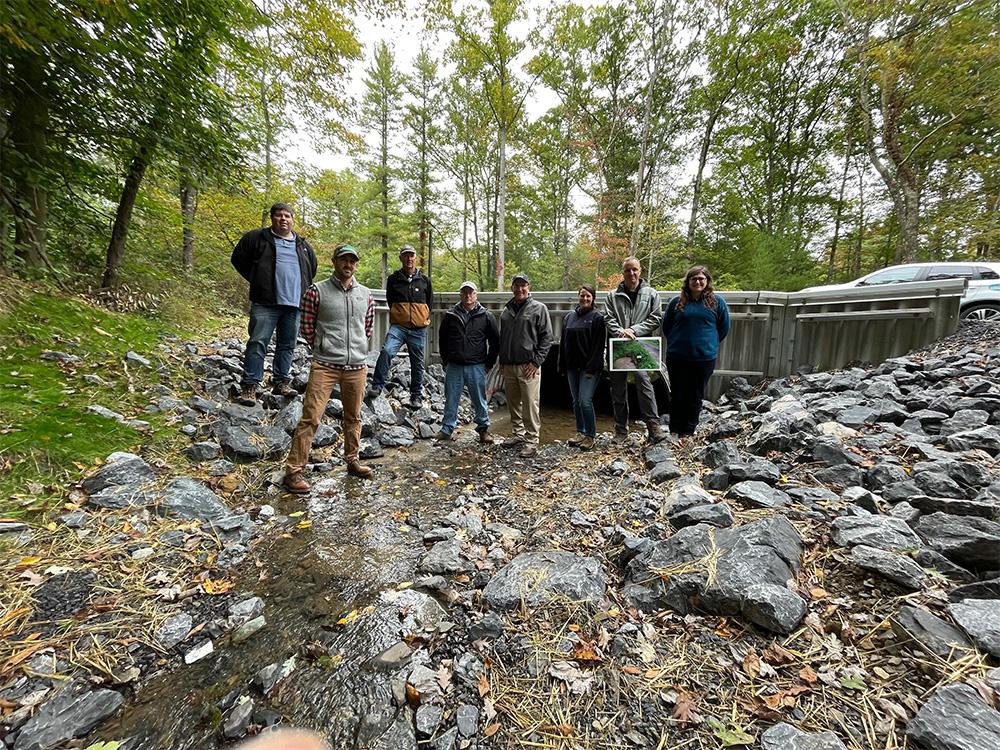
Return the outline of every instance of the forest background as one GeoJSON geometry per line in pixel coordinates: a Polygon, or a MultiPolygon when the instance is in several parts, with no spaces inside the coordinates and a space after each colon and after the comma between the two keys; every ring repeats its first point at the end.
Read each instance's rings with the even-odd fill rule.
{"type": "Polygon", "coordinates": [[[1000,5],[990,0],[644,0],[582,5],[573,2],[348,0],[130,0],[6,0],[0,23],[0,269],[8,276],[33,277],[125,306],[149,306],[167,314],[241,309],[246,290],[227,262],[240,233],[266,222],[266,208],[276,200],[294,204],[298,229],[326,262],[334,245],[347,240],[362,250],[361,280],[379,287],[401,244],[413,244],[440,292],[470,277],[486,289],[505,288],[515,271],[530,272],[534,289],[575,289],[581,283],[616,284],[622,257],[638,254],[653,285],[673,290],[690,263],[708,263],[721,289],[797,289],[809,284],[843,280],[894,262],[1000,257],[1000,5]],[[339,155],[343,168],[322,167],[302,154],[302,142],[315,151],[339,155]],[[364,32],[391,23],[407,30],[405,45],[364,32]]]}

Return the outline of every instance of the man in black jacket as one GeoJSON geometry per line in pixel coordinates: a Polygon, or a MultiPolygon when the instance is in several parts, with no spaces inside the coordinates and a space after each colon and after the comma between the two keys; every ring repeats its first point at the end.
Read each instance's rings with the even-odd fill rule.
{"type": "Polygon", "coordinates": [[[236,245],[230,262],[249,284],[250,314],[239,403],[249,406],[256,404],[257,389],[263,378],[265,355],[272,336],[277,332],[272,372],[272,393],[285,397],[297,395],[289,383],[292,358],[298,332],[300,298],[315,277],[317,266],[315,253],[307,241],[292,231],[293,213],[288,204],[276,203],[270,209],[271,227],[248,231],[236,245]]]}
{"type": "Polygon", "coordinates": [[[457,425],[457,413],[463,387],[468,388],[480,443],[494,443],[493,437],[489,432],[489,416],[486,397],[486,373],[495,363],[498,355],[499,329],[493,314],[479,304],[476,284],[467,280],[459,288],[461,301],[444,314],[439,330],[439,352],[446,371],[445,384],[445,404],[442,427],[436,438],[443,441],[454,440],[453,433],[457,425]]]}

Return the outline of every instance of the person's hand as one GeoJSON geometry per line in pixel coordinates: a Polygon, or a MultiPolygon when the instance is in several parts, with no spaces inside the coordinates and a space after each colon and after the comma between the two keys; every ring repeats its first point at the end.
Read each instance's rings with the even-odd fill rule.
{"type": "Polygon", "coordinates": [[[539,369],[534,363],[529,363],[524,365],[522,369],[524,377],[529,380],[534,378],[537,373],[539,369]]]}
{"type": "Polygon", "coordinates": [[[631,328],[627,328],[622,331],[622,337],[627,338],[633,340],[637,338],[634,332],[631,328]]]}
{"type": "Polygon", "coordinates": [[[585,373],[584,376],[587,379],[591,379],[594,377],[593,374],[589,373],[585,373]]]}
{"type": "Polygon", "coordinates": [[[329,750],[329,745],[317,734],[303,730],[278,729],[278,730],[264,732],[258,737],[239,746],[238,750],[329,750]]]}

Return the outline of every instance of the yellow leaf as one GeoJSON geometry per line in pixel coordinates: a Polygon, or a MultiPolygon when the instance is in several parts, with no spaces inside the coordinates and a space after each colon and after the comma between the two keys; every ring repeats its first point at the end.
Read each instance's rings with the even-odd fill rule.
{"type": "Polygon", "coordinates": [[[396,589],[399,590],[409,589],[412,585],[412,581],[404,581],[397,584],[396,589]]]}
{"type": "Polygon", "coordinates": [[[308,519],[301,521],[297,524],[297,528],[305,529],[311,527],[312,521],[313,520],[308,519]]]}
{"type": "Polygon", "coordinates": [[[208,579],[201,584],[203,592],[210,595],[216,595],[225,593],[232,589],[234,585],[232,581],[224,579],[208,579]]]}
{"type": "Polygon", "coordinates": [[[50,522],[46,524],[46,529],[52,532],[56,531],[57,527],[57,526],[54,522],[50,522]]]}
{"type": "Polygon", "coordinates": [[[20,559],[18,566],[30,566],[40,562],[43,558],[36,556],[27,556],[20,559]]]}
{"type": "Polygon", "coordinates": [[[399,530],[405,533],[410,531],[409,527],[405,525],[401,525],[397,528],[399,528],[399,530]]]}
{"type": "Polygon", "coordinates": [[[290,518],[298,518],[304,515],[305,511],[297,511],[288,514],[289,519],[290,518]]]}

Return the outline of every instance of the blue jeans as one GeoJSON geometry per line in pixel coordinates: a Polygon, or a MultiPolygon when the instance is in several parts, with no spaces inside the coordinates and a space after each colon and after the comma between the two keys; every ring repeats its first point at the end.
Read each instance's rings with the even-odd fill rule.
{"type": "Polygon", "coordinates": [[[300,310],[296,307],[280,305],[266,305],[252,302],[248,328],[249,339],[246,346],[241,386],[258,385],[263,379],[265,355],[272,336],[276,331],[275,349],[272,370],[272,380],[288,380],[296,341],[298,335],[300,310]]]}
{"type": "Polygon", "coordinates": [[[410,329],[394,324],[390,328],[376,364],[372,384],[372,388],[380,391],[385,387],[391,362],[405,343],[409,354],[410,368],[410,394],[416,396],[421,396],[422,390],[424,367],[424,353],[426,334],[426,328],[410,329]]]}
{"type": "Polygon", "coordinates": [[[577,369],[567,371],[567,377],[573,401],[577,432],[592,438],[596,436],[596,416],[593,404],[593,397],[600,379],[600,373],[590,376],[582,370],[577,369]]]}
{"type": "Polygon", "coordinates": [[[474,420],[480,432],[489,429],[489,417],[486,396],[486,375],[485,364],[464,365],[450,363],[446,365],[445,384],[445,406],[441,431],[451,436],[457,425],[457,414],[463,387],[467,387],[474,412],[474,420]]]}

